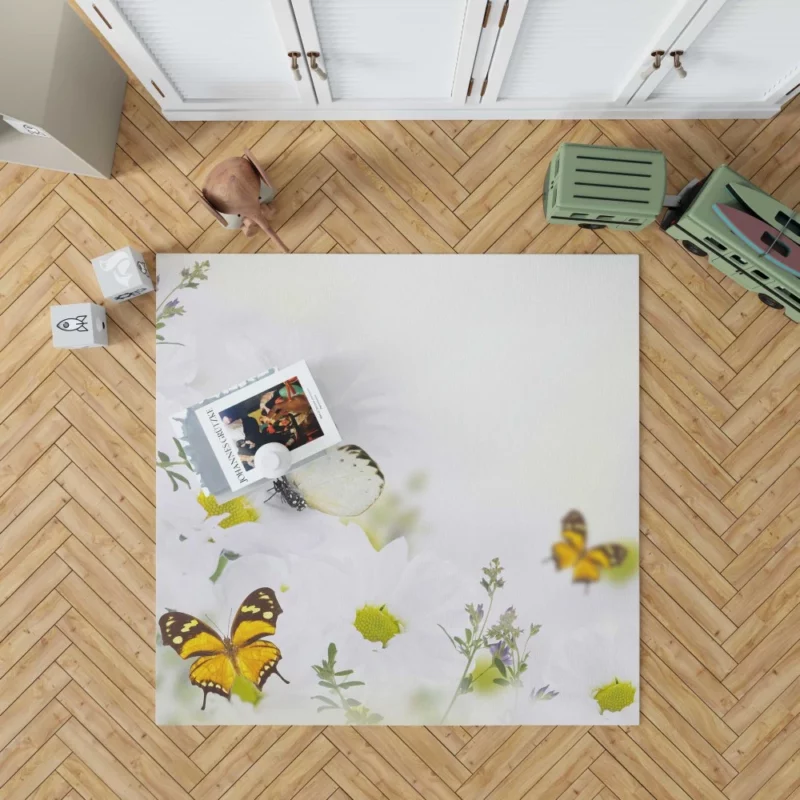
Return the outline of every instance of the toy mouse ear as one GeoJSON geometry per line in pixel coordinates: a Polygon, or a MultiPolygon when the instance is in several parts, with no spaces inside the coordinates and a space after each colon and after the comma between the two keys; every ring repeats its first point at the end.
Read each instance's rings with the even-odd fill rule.
{"type": "Polygon", "coordinates": [[[267,175],[263,169],[259,164],[249,149],[245,149],[244,158],[247,159],[256,171],[262,181],[274,192],[274,188],[271,183],[267,175]]]}
{"type": "Polygon", "coordinates": [[[213,205],[210,202],[203,191],[203,193],[198,193],[201,201],[207,209],[222,226],[227,228],[228,224],[226,221],[213,205]]]}

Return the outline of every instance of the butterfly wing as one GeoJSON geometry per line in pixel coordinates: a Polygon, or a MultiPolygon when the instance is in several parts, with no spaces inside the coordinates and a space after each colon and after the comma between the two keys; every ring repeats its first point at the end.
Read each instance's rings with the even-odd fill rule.
{"type": "Polygon", "coordinates": [[[358,516],[371,507],[381,495],[385,484],[385,478],[378,465],[363,449],[355,445],[341,445],[324,451],[319,457],[289,473],[285,479],[290,489],[299,494],[308,506],[324,513],[336,516],[358,516]]]}
{"type": "Polygon", "coordinates": [[[575,566],[579,561],[584,552],[587,532],[585,520],[582,514],[575,510],[571,510],[562,520],[562,529],[561,533],[562,541],[557,542],[551,547],[552,558],[558,570],[575,566]]]}
{"type": "Polygon", "coordinates": [[[280,650],[271,642],[255,641],[239,649],[236,654],[237,667],[241,675],[261,689],[270,675],[277,671],[277,665],[281,658],[280,650]]]}
{"type": "Polygon", "coordinates": [[[600,579],[601,570],[620,565],[624,560],[627,554],[627,549],[620,544],[607,544],[591,548],[578,560],[573,569],[573,583],[590,583],[595,582],[600,579]]]}
{"type": "Polygon", "coordinates": [[[200,656],[192,665],[189,672],[190,682],[203,690],[203,702],[201,710],[205,709],[208,693],[215,693],[229,699],[236,672],[230,657],[224,652],[219,654],[200,656]]]}
{"type": "Polygon", "coordinates": [[[272,589],[264,587],[255,590],[248,595],[239,607],[233,621],[231,628],[231,641],[236,648],[244,648],[261,638],[275,633],[277,618],[283,612],[272,589]]]}
{"type": "Polygon", "coordinates": [[[159,626],[163,643],[173,648],[184,659],[200,655],[206,656],[224,652],[224,644],[221,638],[207,625],[193,616],[181,612],[169,611],[162,615],[159,621],[159,626]]]}

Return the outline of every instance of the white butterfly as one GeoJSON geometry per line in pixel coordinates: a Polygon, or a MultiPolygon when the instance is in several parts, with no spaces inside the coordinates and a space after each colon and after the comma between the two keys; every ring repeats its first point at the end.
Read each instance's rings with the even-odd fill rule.
{"type": "Polygon", "coordinates": [[[364,450],[356,445],[340,445],[328,449],[315,459],[273,482],[273,491],[267,501],[279,495],[282,501],[299,511],[307,507],[335,516],[356,516],[362,514],[374,504],[381,495],[385,484],[385,478],[378,465],[364,450]]]}

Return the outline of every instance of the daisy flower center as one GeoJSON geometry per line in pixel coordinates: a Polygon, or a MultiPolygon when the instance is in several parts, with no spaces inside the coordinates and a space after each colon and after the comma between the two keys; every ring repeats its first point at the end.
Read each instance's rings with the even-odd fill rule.
{"type": "Polygon", "coordinates": [[[379,642],[385,647],[394,636],[402,632],[400,622],[385,606],[365,605],[356,611],[354,626],[367,641],[379,642]]]}

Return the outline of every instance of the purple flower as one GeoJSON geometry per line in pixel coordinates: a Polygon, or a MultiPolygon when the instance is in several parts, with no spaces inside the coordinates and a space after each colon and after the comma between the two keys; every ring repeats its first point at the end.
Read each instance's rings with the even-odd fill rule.
{"type": "Polygon", "coordinates": [[[490,651],[493,659],[498,659],[507,666],[512,666],[512,655],[509,646],[503,642],[497,642],[490,645],[490,651]]]}
{"type": "Polygon", "coordinates": [[[175,298],[167,303],[165,307],[171,308],[175,308],[179,303],[179,299],[175,298]]]}
{"type": "Polygon", "coordinates": [[[483,608],[483,604],[478,604],[476,611],[476,615],[478,622],[482,621],[484,613],[483,608]]]}

